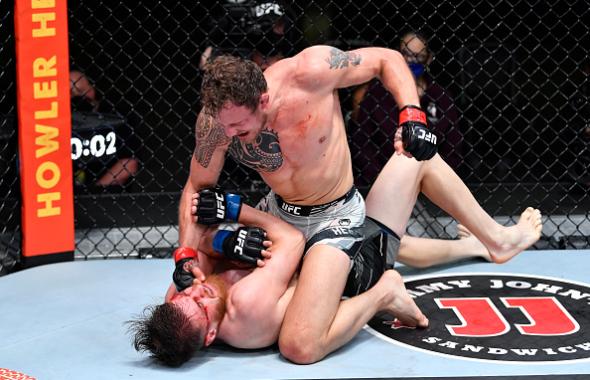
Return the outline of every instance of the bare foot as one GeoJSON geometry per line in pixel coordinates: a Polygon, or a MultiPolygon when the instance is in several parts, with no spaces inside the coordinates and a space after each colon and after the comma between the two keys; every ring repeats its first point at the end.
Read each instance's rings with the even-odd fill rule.
{"type": "Polygon", "coordinates": [[[497,243],[492,247],[488,247],[492,261],[496,263],[503,263],[509,260],[517,254],[526,249],[538,241],[541,235],[542,227],[542,220],[540,211],[529,206],[521,215],[517,224],[509,227],[504,227],[500,234],[496,240],[497,243]]]}
{"type": "Polygon", "coordinates": [[[493,261],[488,250],[467,228],[461,224],[457,224],[459,243],[463,245],[465,252],[468,252],[470,257],[479,257],[483,258],[488,261],[493,261]]]}
{"type": "Polygon", "coordinates": [[[386,296],[384,300],[383,306],[380,311],[384,311],[395,316],[404,326],[427,328],[429,321],[420,310],[407,292],[403,281],[400,275],[394,270],[387,270],[374,287],[382,287],[386,292],[386,296]]]}

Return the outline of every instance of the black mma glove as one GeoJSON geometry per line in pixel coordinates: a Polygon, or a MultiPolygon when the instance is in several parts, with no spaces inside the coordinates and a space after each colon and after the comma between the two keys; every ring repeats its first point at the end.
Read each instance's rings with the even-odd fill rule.
{"type": "Polygon", "coordinates": [[[219,224],[225,222],[237,222],[241,209],[242,202],[240,195],[229,193],[225,193],[217,189],[204,189],[199,192],[200,195],[196,213],[199,224],[210,225],[219,224]]]}
{"type": "Polygon", "coordinates": [[[418,106],[408,105],[401,109],[399,116],[399,124],[402,128],[402,140],[404,149],[412,155],[418,161],[431,159],[437,153],[437,136],[428,130],[426,123],[426,115],[418,106]]]}
{"type": "Polygon", "coordinates": [[[263,259],[261,251],[265,249],[263,245],[266,233],[264,229],[256,227],[240,227],[235,231],[219,230],[215,236],[213,242],[213,247],[215,251],[223,255],[230,260],[235,260],[249,264],[253,266],[257,266],[257,259],[263,259]]]}
{"type": "Polygon", "coordinates": [[[173,281],[176,286],[177,291],[181,291],[187,288],[193,284],[194,277],[189,267],[185,268],[185,264],[197,259],[197,253],[194,249],[186,247],[180,247],[175,250],[173,254],[176,266],[173,275],[173,281]]]}

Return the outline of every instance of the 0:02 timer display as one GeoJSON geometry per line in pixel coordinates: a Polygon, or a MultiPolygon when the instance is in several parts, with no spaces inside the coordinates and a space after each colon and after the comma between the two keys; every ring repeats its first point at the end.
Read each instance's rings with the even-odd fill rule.
{"type": "Polygon", "coordinates": [[[111,155],[116,153],[116,136],[115,132],[109,132],[106,136],[98,134],[93,136],[89,139],[81,139],[77,137],[71,137],[71,150],[72,148],[71,156],[72,160],[76,160],[83,156],[86,157],[90,156],[98,158],[107,155],[111,155]]]}

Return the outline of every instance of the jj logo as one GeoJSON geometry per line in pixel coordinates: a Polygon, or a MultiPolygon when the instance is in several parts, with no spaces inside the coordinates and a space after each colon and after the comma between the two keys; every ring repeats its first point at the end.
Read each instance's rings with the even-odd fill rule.
{"type": "MultiPolygon", "coordinates": [[[[513,326],[523,335],[556,336],[573,334],[581,328],[577,322],[555,297],[500,297],[501,302],[508,308],[518,308],[530,323],[518,323],[513,326]]],[[[479,298],[436,298],[435,303],[442,309],[452,309],[461,323],[460,325],[445,325],[450,334],[454,336],[479,337],[500,336],[510,331],[510,325],[488,297],[479,298]]]]}
{"type": "Polygon", "coordinates": [[[392,322],[391,317],[377,316],[368,324],[375,333],[388,338],[393,342],[401,343],[424,350],[452,356],[498,361],[539,362],[590,359],[590,289],[588,285],[565,280],[533,276],[502,274],[456,274],[452,275],[427,277],[406,282],[406,289],[423,313],[428,316],[430,323],[427,329],[409,329],[392,322]]]}

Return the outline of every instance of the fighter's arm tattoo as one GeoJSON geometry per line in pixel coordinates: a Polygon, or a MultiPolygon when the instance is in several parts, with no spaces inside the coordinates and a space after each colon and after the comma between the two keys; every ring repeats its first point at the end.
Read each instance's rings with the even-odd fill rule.
{"type": "Polygon", "coordinates": [[[227,144],[232,140],[225,135],[223,128],[215,120],[212,116],[208,115],[204,112],[201,112],[197,118],[196,129],[196,142],[194,152],[194,157],[199,164],[206,168],[210,165],[211,159],[216,148],[227,144]]]}
{"type": "Polygon", "coordinates": [[[331,69],[340,69],[348,67],[350,65],[357,66],[361,63],[362,59],[361,55],[356,53],[350,52],[345,52],[341,50],[333,47],[330,51],[330,56],[326,60],[329,64],[331,69]]]}

